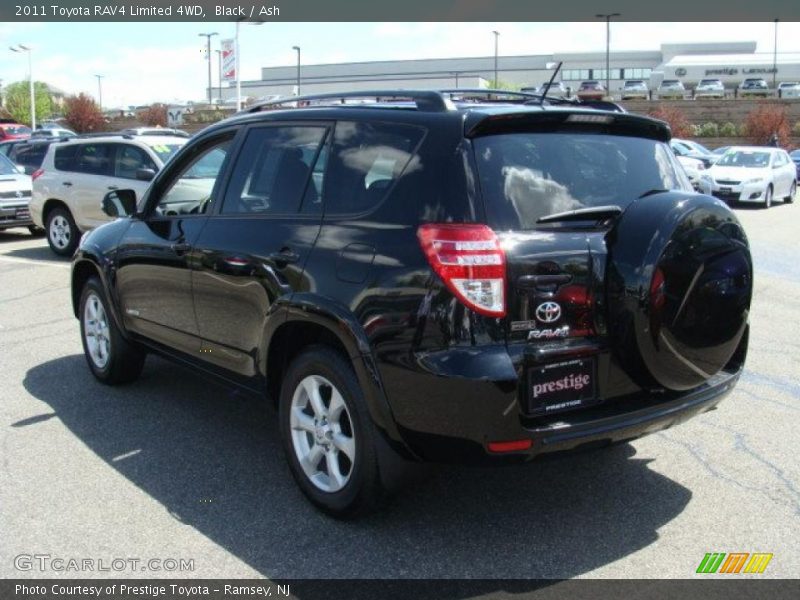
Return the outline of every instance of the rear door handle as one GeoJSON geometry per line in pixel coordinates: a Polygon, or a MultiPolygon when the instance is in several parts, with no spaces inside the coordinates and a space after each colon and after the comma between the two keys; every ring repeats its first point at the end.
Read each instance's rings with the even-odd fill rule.
{"type": "Polygon", "coordinates": [[[300,256],[296,253],[292,251],[288,248],[283,248],[281,251],[272,253],[268,256],[269,259],[279,265],[293,263],[299,260],[300,256]]]}
{"type": "Polygon", "coordinates": [[[120,189],[116,186],[112,185],[113,186],[108,186],[107,189],[112,191],[120,189]]]}
{"type": "Polygon", "coordinates": [[[170,248],[177,254],[183,254],[187,252],[191,249],[191,245],[186,242],[178,242],[171,245],[170,248]]]}
{"type": "Polygon", "coordinates": [[[63,182],[62,181],[62,185],[69,187],[73,185],[71,182],[67,181],[63,182]]]}

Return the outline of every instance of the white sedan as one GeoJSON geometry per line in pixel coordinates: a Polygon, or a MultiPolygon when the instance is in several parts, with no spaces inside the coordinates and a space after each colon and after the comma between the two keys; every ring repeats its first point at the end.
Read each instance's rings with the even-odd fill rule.
{"type": "Polygon", "coordinates": [[[686,156],[677,155],[676,158],[681,165],[689,180],[695,190],[703,194],[712,195],[713,182],[706,172],[703,161],[686,156]]]}
{"type": "Polygon", "coordinates": [[[713,195],[728,202],[762,203],[766,209],[771,206],[773,199],[778,198],[786,202],[792,202],[797,188],[797,174],[795,165],[786,152],[780,148],[748,146],[737,147],[733,146],[707,171],[713,180],[712,189],[713,195]]]}

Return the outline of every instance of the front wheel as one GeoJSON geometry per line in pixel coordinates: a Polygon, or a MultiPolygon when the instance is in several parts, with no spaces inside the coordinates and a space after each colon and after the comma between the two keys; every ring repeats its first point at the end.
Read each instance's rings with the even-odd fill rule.
{"type": "Polygon", "coordinates": [[[349,361],[331,348],[316,346],[305,351],[292,362],[282,384],[279,401],[279,421],[284,449],[292,474],[302,491],[313,504],[330,515],[339,518],[346,518],[365,513],[374,508],[384,494],[379,475],[377,455],[373,438],[376,434],[359,385],[349,361]]]}
{"type": "Polygon", "coordinates": [[[796,194],[797,190],[797,183],[795,180],[790,187],[790,191],[788,196],[783,199],[787,203],[792,203],[796,194]]]}
{"type": "Polygon", "coordinates": [[[61,256],[71,256],[74,252],[79,242],[80,233],[71,214],[67,208],[58,207],[51,210],[47,216],[46,227],[47,239],[51,249],[55,253],[61,256]]]}
{"type": "Polygon", "coordinates": [[[29,232],[32,236],[39,236],[43,234],[45,230],[35,225],[31,225],[27,227],[29,232]]]}
{"type": "Polygon", "coordinates": [[[125,340],[112,317],[102,284],[96,277],[91,277],[85,285],[81,297],[79,314],[80,318],[81,334],[85,356],[90,369],[95,377],[103,383],[113,385],[133,381],[141,374],[146,354],[139,348],[125,340]]]}
{"type": "Polygon", "coordinates": [[[765,209],[769,209],[771,207],[772,203],[773,190],[771,185],[769,186],[768,186],[765,192],[764,207],[765,209]]]}

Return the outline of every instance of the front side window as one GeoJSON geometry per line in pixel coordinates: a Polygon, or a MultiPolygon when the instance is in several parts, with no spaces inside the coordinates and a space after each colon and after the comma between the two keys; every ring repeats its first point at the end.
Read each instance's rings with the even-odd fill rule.
{"type": "Polygon", "coordinates": [[[215,185],[222,173],[234,133],[229,133],[221,138],[202,144],[198,144],[190,154],[186,156],[160,187],[163,191],[154,209],[154,214],[158,216],[170,216],[204,214],[209,212],[214,198],[215,185]]]}
{"type": "Polygon", "coordinates": [[[666,144],[650,139],[610,135],[566,133],[522,133],[494,135],[476,139],[474,143],[480,184],[484,196],[489,225],[497,229],[533,229],[539,217],[560,212],[595,206],[616,205],[623,208],[651,190],[691,190],[666,144]]]}
{"type": "Polygon", "coordinates": [[[300,210],[301,202],[318,205],[321,194],[322,172],[316,170],[315,166],[328,129],[320,126],[274,126],[251,129],[248,133],[236,162],[222,208],[222,214],[296,214],[300,210]]]}
{"type": "Polygon", "coordinates": [[[334,136],[333,153],[329,164],[324,196],[325,214],[329,215],[362,213],[375,207],[385,198],[394,182],[403,174],[421,168],[421,162],[415,151],[424,134],[421,128],[395,124],[351,122],[338,122],[334,136]]]}
{"type": "Polygon", "coordinates": [[[143,149],[129,144],[120,144],[118,148],[115,162],[114,175],[120,178],[136,179],[136,174],[139,169],[147,169],[156,170],[156,166],[152,160],[143,149]]]}

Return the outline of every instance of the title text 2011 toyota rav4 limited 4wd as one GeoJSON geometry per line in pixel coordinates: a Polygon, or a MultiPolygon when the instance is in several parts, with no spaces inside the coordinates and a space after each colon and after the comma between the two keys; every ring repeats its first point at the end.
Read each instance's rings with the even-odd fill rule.
{"type": "Polygon", "coordinates": [[[752,280],[751,258],[743,228],[725,203],[693,192],[669,147],[668,125],[645,117],[586,109],[566,103],[559,107],[461,101],[456,104],[438,92],[403,92],[365,104],[304,97],[304,108],[249,112],[203,130],[177,153],[136,205],[128,191],[110,192],[103,202],[108,213],[131,213],[84,236],[73,260],[72,298],[89,367],[98,379],[112,385],[137,378],[147,352],[156,351],[275,400],[286,456],[296,481],[312,502],[333,515],[351,515],[369,508],[396,480],[404,461],[510,462],[549,452],[626,440],[673,425],[715,406],[734,387],[746,359],[752,280]],[[181,180],[212,152],[225,156],[188,189],[181,180]]]}

